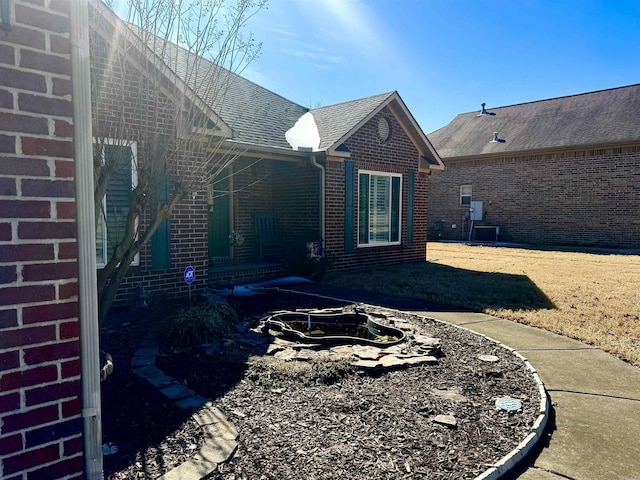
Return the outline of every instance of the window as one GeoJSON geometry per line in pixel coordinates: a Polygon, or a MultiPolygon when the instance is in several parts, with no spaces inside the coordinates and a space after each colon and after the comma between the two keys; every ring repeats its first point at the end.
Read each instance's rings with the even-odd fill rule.
{"type": "Polygon", "coordinates": [[[401,175],[380,173],[376,172],[360,171],[359,176],[358,231],[358,246],[363,247],[396,244],[400,244],[401,194],[401,175]]]}
{"type": "MultiPolygon", "coordinates": [[[[95,153],[100,155],[103,163],[117,162],[118,168],[110,180],[102,204],[102,209],[97,211],[96,220],[96,263],[99,268],[104,267],[123,235],[129,210],[130,191],[137,185],[136,154],[137,155],[136,143],[110,140],[106,140],[102,145],[94,145],[95,153]]],[[[137,254],[132,265],[139,265],[139,258],[137,254]]]]}
{"type": "Polygon", "coordinates": [[[462,185],[460,188],[460,205],[463,206],[469,206],[471,205],[472,193],[472,186],[470,185],[462,185]]]}

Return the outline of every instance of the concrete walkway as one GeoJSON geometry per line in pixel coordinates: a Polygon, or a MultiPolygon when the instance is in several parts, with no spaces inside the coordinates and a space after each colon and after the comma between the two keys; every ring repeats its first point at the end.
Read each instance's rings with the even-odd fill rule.
{"type": "Polygon", "coordinates": [[[555,412],[555,424],[550,432],[549,442],[517,478],[521,480],[640,480],[640,369],[629,365],[598,349],[577,341],[541,330],[483,314],[453,311],[449,308],[417,301],[381,296],[364,292],[353,292],[317,285],[303,285],[294,287],[299,291],[348,300],[390,307],[456,324],[490,337],[517,350],[536,368],[549,393],[555,412]]]}

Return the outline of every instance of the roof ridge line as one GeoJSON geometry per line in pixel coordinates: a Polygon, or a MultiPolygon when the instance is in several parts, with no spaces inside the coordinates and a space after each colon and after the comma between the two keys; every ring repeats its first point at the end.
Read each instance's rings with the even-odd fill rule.
{"type": "Polygon", "coordinates": [[[357,101],[367,100],[376,97],[390,96],[398,91],[394,90],[393,91],[383,92],[385,93],[376,94],[365,97],[357,98],[340,102],[319,107],[307,110],[311,112],[326,108],[333,107],[357,101]]]}
{"type": "MultiPolygon", "coordinates": [[[[607,88],[599,90],[566,95],[555,97],[524,102],[517,103],[513,104],[487,108],[487,111],[507,108],[544,102],[564,99],[568,98],[577,97],[611,91],[627,88],[636,87],[640,87],[640,83],[635,83],[637,84],[633,84],[615,87],[607,88]]],[[[477,113],[477,110],[472,110],[461,115],[477,113]]]]}

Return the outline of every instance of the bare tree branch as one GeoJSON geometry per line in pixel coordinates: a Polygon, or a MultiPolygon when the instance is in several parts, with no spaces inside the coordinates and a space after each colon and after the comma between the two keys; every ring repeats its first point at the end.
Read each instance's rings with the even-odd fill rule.
{"type": "Polygon", "coordinates": [[[92,48],[107,50],[106,56],[92,55],[92,84],[94,147],[94,188],[98,229],[111,246],[98,277],[100,319],[104,318],[133,261],[164,220],[168,219],[177,205],[197,192],[206,192],[214,179],[228,174],[229,168],[244,152],[224,144],[233,132],[217,115],[224,110],[226,95],[236,72],[240,72],[259,55],[261,46],[252,35],[243,36],[248,21],[267,4],[264,0],[235,0],[234,4],[222,0],[130,0],[126,24],[120,20],[107,20],[94,12],[96,27],[92,48]],[[110,186],[126,177],[126,168],[132,168],[131,183],[126,210],[120,222],[112,221],[109,200],[110,186]],[[164,197],[156,194],[161,190],[165,192],[164,197]]]}

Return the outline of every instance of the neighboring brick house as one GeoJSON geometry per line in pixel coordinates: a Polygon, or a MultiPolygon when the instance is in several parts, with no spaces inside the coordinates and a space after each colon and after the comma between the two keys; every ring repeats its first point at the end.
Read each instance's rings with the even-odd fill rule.
{"type": "Polygon", "coordinates": [[[526,244],[608,247],[640,249],[640,88],[639,84],[594,92],[460,114],[448,125],[430,134],[429,138],[444,161],[447,170],[434,173],[429,191],[430,239],[469,239],[471,217],[482,212],[482,220],[473,220],[474,229],[470,239],[493,240],[498,226],[498,240],[526,244]],[[469,212],[472,205],[477,207],[474,212],[469,212]]]}
{"type": "Polygon", "coordinates": [[[41,479],[83,479],[83,440],[76,225],[75,174],[72,117],[69,3],[64,0],[55,0],[45,9],[41,2],[11,1],[8,18],[2,13],[0,35],[0,477],[6,480],[41,479]]]}

